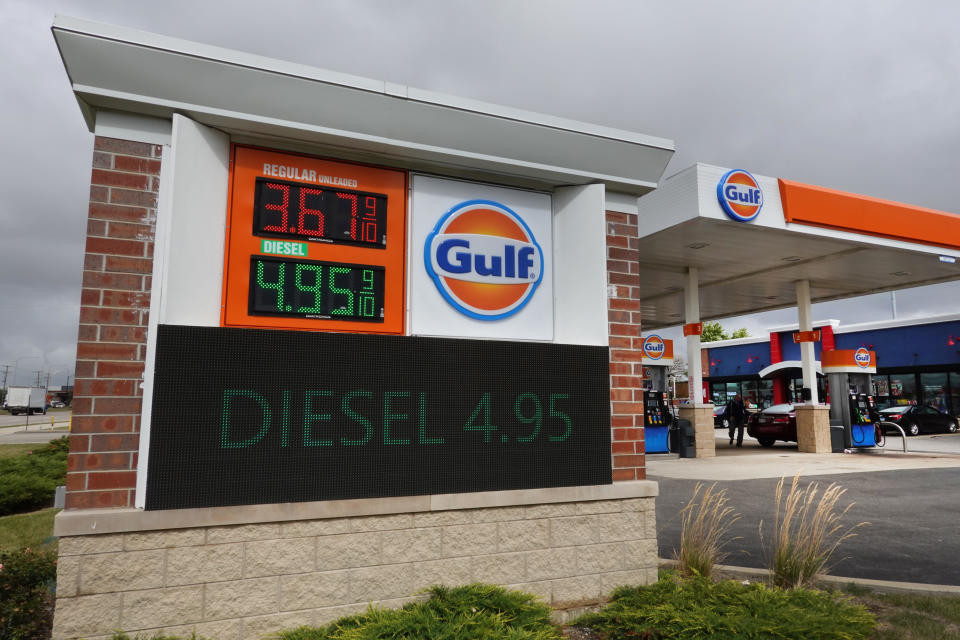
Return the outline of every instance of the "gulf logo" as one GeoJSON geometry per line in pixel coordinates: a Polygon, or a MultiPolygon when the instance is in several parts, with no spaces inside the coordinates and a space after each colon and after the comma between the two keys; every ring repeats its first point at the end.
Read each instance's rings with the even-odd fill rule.
{"type": "Polygon", "coordinates": [[[643,346],[643,352],[646,357],[655,360],[660,359],[665,354],[665,345],[663,340],[657,334],[651,334],[644,339],[643,346]]]}
{"type": "Polygon", "coordinates": [[[863,368],[868,368],[871,363],[871,358],[870,353],[865,347],[860,347],[855,351],[854,355],[854,359],[858,367],[863,368]]]}
{"type": "Polygon", "coordinates": [[[509,317],[521,310],[533,296],[543,277],[543,252],[531,230],[521,217],[507,206],[494,201],[477,199],[462,202],[454,206],[442,216],[426,239],[424,250],[425,266],[440,293],[449,304],[461,313],[475,319],[492,321],[509,317]]]}
{"type": "Polygon", "coordinates": [[[763,193],[756,179],[749,173],[743,170],[735,169],[726,173],[719,181],[717,187],[717,194],[718,200],[725,213],[732,219],[739,222],[749,222],[756,218],[763,206],[763,193]]]}

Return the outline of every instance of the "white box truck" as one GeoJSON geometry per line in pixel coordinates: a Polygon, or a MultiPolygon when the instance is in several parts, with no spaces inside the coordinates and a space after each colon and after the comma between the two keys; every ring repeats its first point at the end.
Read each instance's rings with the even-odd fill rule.
{"type": "Polygon", "coordinates": [[[22,387],[12,386],[8,388],[5,403],[5,407],[10,414],[14,415],[32,413],[46,413],[46,389],[41,387],[22,387]]]}

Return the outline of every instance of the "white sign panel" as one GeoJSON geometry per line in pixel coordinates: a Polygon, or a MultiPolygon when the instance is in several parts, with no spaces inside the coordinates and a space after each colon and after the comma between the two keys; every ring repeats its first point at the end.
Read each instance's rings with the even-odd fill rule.
{"type": "Polygon", "coordinates": [[[410,218],[409,269],[411,321],[411,334],[420,335],[549,341],[553,339],[552,206],[551,195],[420,175],[413,175],[410,218]]]}

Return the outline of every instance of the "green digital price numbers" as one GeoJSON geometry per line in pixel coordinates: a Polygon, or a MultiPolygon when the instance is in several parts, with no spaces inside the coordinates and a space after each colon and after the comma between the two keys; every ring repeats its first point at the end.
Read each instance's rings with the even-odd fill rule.
{"type": "Polygon", "coordinates": [[[302,260],[256,255],[251,257],[249,308],[249,314],[300,317],[314,319],[336,319],[384,322],[384,291],[385,271],[383,267],[332,262],[302,260]]]}
{"type": "Polygon", "coordinates": [[[498,440],[503,443],[511,442],[511,437],[505,433],[496,436],[495,432],[501,431],[501,427],[514,427],[513,422],[525,432],[521,435],[515,435],[515,441],[521,443],[530,443],[542,437],[551,442],[562,442],[571,436],[573,426],[571,418],[563,408],[563,402],[569,399],[569,394],[551,394],[543,399],[537,393],[519,393],[512,404],[512,415],[507,424],[497,425],[492,417],[496,412],[493,405],[492,394],[484,393],[464,426],[464,431],[475,431],[481,433],[485,444],[498,440]]]}

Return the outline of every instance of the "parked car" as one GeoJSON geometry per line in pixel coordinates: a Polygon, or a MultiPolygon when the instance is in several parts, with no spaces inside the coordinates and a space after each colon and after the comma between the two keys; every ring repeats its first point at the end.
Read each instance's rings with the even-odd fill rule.
{"type": "Polygon", "coordinates": [[[66,406],[64,402],[57,400],[52,400],[50,404],[51,409],[52,408],[63,408],[66,406]]]}
{"type": "MultiPolygon", "coordinates": [[[[917,435],[922,432],[939,432],[956,433],[958,429],[958,420],[948,414],[928,405],[899,405],[883,409],[879,412],[883,420],[899,424],[907,435],[917,435]]],[[[888,427],[884,431],[895,433],[895,429],[888,427]]]]}
{"type": "Polygon", "coordinates": [[[729,429],[729,420],[725,417],[726,405],[718,405],[714,405],[713,416],[715,428],[729,429]]]}
{"type": "Polygon", "coordinates": [[[762,447],[772,447],[777,440],[792,442],[797,442],[797,434],[796,415],[793,403],[774,405],[760,412],[749,415],[747,421],[747,431],[748,435],[757,439],[762,447]]]}

